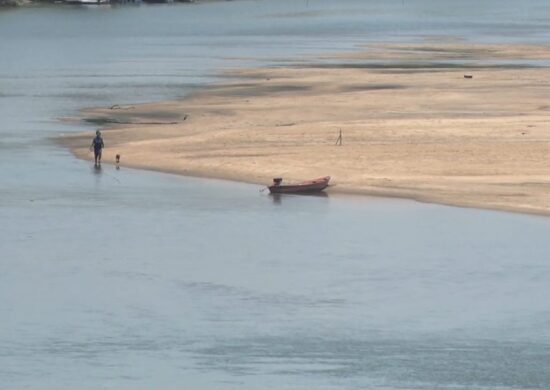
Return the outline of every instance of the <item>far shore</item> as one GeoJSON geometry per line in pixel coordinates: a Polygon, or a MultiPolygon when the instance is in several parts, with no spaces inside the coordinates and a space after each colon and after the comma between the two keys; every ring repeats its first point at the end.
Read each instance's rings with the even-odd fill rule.
{"type": "MultiPolygon", "coordinates": [[[[550,68],[536,65],[550,59],[550,47],[535,45],[474,45],[460,43],[369,45],[360,52],[328,57],[311,62],[283,67],[248,69],[232,73],[227,82],[205,88],[181,100],[128,106],[124,105],[85,110],[80,118],[105,130],[104,162],[114,162],[116,154],[121,154],[121,165],[188,175],[235,180],[265,185],[278,175],[289,181],[297,181],[328,175],[332,176],[334,185],[329,191],[408,198],[434,203],[550,215],[550,68]],[[343,145],[335,145],[341,130],[343,145]]],[[[58,141],[80,158],[91,159],[88,149],[93,133],[62,136],[58,141]]]]}
{"type": "MultiPolygon", "coordinates": [[[[133,5],[141,3],[157,3],[160,1],[152,0],[151,1],[145,0],[87,0],[0,0],[0,10],[6,8],[30,7],[35,6],[82,6],[93,6],[116,5],[133,5]]],[[[163,0],[164,3],[176,4],[180,3],[183,4],[208,3],[224,1],[225,0],[163,0]]]]}

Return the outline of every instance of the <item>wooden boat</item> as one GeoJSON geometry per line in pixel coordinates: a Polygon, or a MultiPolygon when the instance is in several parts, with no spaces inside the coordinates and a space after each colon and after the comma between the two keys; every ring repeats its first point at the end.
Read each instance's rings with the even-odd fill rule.
{"type": "Polygon", "coordinates": [[[268,187],[269,191],[276,194],[283,193],[312,193],[319,192],[325,189],[329,185],[330,175],[325,177],[319,178],[313,180],[305,181],[301,183],[295,184],[282,184],[282,178],[274,178],[272,185],[268,187]]]}

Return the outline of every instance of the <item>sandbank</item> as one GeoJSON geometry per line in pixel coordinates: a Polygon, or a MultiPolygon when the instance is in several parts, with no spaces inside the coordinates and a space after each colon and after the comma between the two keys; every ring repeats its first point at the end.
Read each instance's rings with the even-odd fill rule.
{"type": "MultiPolygon", "coordinates": [[[[122,165],[188,175],[219,178],[266,184],[278,175],[292,182],[330,174],[335,185],[329,191],[409,198],[427,202],[550,215],[550,70],[543,61],[550,59],[550,47],[539,45],[474,45],[453,42],[432,44],[384,44],[366,46],[357,52],[283,66],[241,70],[227,74],[226,82],[201,89],[182,100],[127,106],[117,106],[84,110],[81,119],[96,124],[105,131],[104,161],[113,162],[116,154],[122,155],[122,165]],[[335,145],[340,130],[344,138],[341,146],[335,145]]],[[[62,136],[59,141],[80,158],[90,159],[89,146],[93,133],[62,136]]]]}

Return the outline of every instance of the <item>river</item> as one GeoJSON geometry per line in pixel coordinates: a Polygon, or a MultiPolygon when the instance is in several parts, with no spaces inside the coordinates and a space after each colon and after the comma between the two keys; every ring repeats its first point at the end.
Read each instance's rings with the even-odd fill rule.
{"type": "Polygon", "coordinates": [[[108,166],[97,172],[91,162],[78,160],[52,140],[64,133],[95,130],[92,126],[59,121],[83,108],[181,98],[193,90],[219,80],[223,71],[248,66],[274,66],[319,54],[353,49],[364,42],[416,40],[443,35],[472,41],[549,43],[550,5],[545,1],[358,1],[274,0],[140,6],[46,6],[0,11],[0,365],[0,389],[360,389],[550,389],[550,307],[547,300],[550,277],[550,218],[425,204],[404,200],[332,195],[326,197],[268,196],[252,185],[184,177],[108,166]]]}

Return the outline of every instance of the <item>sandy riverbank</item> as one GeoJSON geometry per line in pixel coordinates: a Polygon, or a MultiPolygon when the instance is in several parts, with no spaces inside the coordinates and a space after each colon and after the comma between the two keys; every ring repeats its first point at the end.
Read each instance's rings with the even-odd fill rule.
{"type": "MultiPolygon", "coordinates": [[[[336,185],[329,190],[377,195],[406,197],[430,202],[543,214],[550,214],[550,68],[519,65],[518,60],[545,60],[550,58],[548,46],[470,45],[449,43],[432,45],[378,45],[366,47],[364,51],[301,65],[245,70],[232,74],[226,83],[207,88],[179,101],[89,110],[83,113],[84,119],[106,128],[104,161],[113,161],[116,153],[122,154],[122,165],[192,175],[231,179],[266,184],[276,175],[294,181],[331,174],[336,185]],[[343,146],[334,145],[340,129],[343,134],[343,146]]],[[[61,142],[82,158],[91,158],[88,149],[92,133],[62,137],[61,142]]]]}

